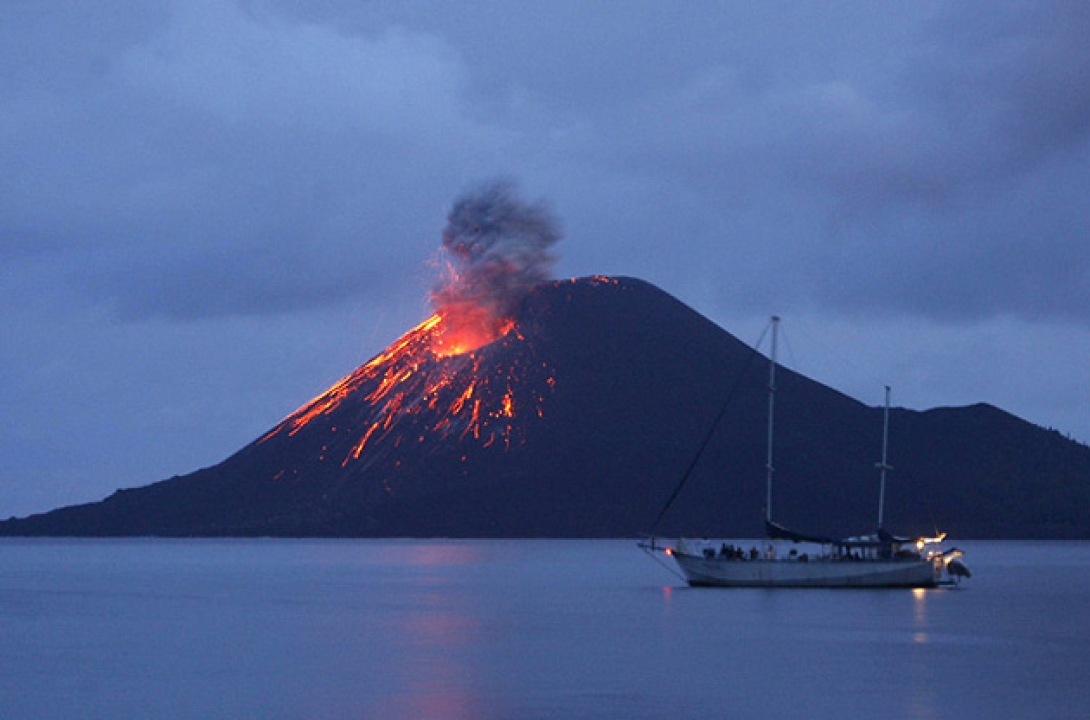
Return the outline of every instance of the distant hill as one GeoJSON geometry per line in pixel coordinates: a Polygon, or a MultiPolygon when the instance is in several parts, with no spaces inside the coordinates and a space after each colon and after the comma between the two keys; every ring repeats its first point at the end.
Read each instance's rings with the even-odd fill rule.
{"type": "MultiPolygon", "coordinates": [[[[98,502],[0,523],[0,535],[143,536],[548,537],[633,537],[651,529],[729,395],[727,410],[684,487],[656,529],[661,534],[759,536],[763,520],[767,359],[663,291],[637,279],[596,277],[542,284],[524,300],[512,329],[501,340],[464,355],[437,357],[428,350],[430,328],[426,322],[270,431],[216,466],[110,496],[98,502]]],[[[929,533],[937,527],[961,538],[1090,538],[1090,448],[982,403],[971,407],[892,411],[886,526],[898,533],[929,533]]],[[[883,412],[783,368],[777,374],[777,412],[775,517],[790,526],[817,534],[873,532],[883,412]]]]}

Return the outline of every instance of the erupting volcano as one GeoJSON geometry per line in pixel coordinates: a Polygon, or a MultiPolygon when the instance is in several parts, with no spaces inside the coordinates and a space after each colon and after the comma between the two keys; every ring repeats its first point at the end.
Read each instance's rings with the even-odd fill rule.
{"type": "MultiPolygon", "coordinates": [[[[496,184],[458,200],[450,212],[438,258],[439,278],[431,292],[434,313],[363,365],[219,465],[140,488],[119,491],[102,501],[0,523],[0,535],[323,536],[382,537],[632,537],[648,529],[690,464],[728,396],[732,402],[660,530],[669,535],[674,518],[713,537],[757,537],[763,529],[752,523],[762,516],[767,378],[755,351],[666,293],[638,279],[599,277],[551,281],[552,249],[561,234],[546,207],[523,202],[509,185],[496,184]]],[[[926,532],[936,520],[958,536],[1090,536],[1090,528],[1075,518],[1057,534],[1058,520],[1083,497],[1062,497],[1052,505],[1038,503],[1043,485],[1076,489],[1090,473],[1090,450],[985,405],[921,412],[894,410],[891,432],[897,435],[899,489],[887,496],[887,519],[908,532],[926,532]],[[950,507],[929,506],[926,519],[909,515],[922,505],[909,495],[942,498],[950,507]],[[1039,508],[1041,519],[1016,517],[1017,508],[1039,508]],[[981,518],[983,504],[1007,513],[981,518]],[[1018,448],[1004,455],[988,451],[993,447],[1018,448]]],[[[872,408],[782,367],[777,373],[777,392],[792,399],[777,416],[780,485],[792,483],[791,501],[779,503],[783,522],[796,525],[796,511],[814,533],[832,532],[869,515],[871,505],[856,484],[871,475],[882,409],[872,408]],[[830,529],[810,524],[814,517],[826,519],[830,529]]]]}
{"type": "Polygon", "coordinates": [[[317,432],[328,433],[320,458],[339,457],[343,467],[360,461],[366,467],[412,443],[427,443],[429,439],[472,438],[486,447],[498,443],[507,449],[523,427],[513,423],[516,411],[541,415],[542,388],[553,385],[547,366],[535,357],[532,346],[516,326],[515,313],[532,288],[547,280],[554,258],[548,250],[561,238],[555,221],[543,205],[523,202],[508,183],[490,185],[456,202],[448,218],[439,259],[442,271],[430,297],[436,312],[392,344],[385,351],[285,419],[257,442],[263,443],[280,434],[297,435],[319,418],[337,419],[336,425],[322,425],[317,432]],[[499,367],[487,364],[493,352],[502,352],[507,360],[499,367]],[[348,398],[363,398],[347,410],[340,409],[348,398]],[[502,343],[490,353],[485,346],[502,343]]]}

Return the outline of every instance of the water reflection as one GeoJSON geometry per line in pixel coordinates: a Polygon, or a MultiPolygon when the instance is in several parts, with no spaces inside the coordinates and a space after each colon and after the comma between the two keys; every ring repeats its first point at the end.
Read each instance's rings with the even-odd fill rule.
{"type": "Polygon", "coordinates": [[[406,560],[409,565],[438,567],[467,564],[479,562],[482,556],[480,547],[469,543],[429,544],[410,545],[406,550],[406,560]]]}
{"type": "Polygon", "coordinates": [[[185,720],[200,718],[507,720],[709,718],[903,718],[1084,717],[1087,700],[1085,671],[1090,632],[1090,606],[1085,602],[1090,543],[993,545],[979,565],[990,569],[966,588],[919,591],[703,591],[668,582],[624,541],[56,541],[0,541],[0,705],[2,718],[110,720],[121,717],[185,720]]]}
{"type": "Polygon", "coordinates": [[[907,695],[909,717],[925,719],[939,717],[942,709],[942,700],[938,693],[944,685],[935,665],[932,661],[932,655],[939,650],[931,641],[932,633],[932,622],[929,612],[929,605],[936,590],[932,589],[914,588],[912,592],[912,647],[908,658],[909,664],[906,679],[914,691],[907,695]]]}
{"type": "Polygon", "coordinates": [[[918,644],[923,644],[928,642],[928,636],[927,629],[928,625],[927,616],[927,591],[922,588],[912,588],[913,602],[913,618],[914,624],[913,641],[918,644]]]}
{"type": "Polygon", "coordinates": [[[405,561],[416,570],[412,588],[405,595],[405,604],[398,616],[397,629],[400,645],[398,674],[402,677],[389,714],[395,717],[452,720],[479,718],[484,715],[484,699],[480,696],[482,681],[474,657],[483,639],[483,629],[465,590],[464,565],[479,560],[479,550],[471,546],[458,544],[427,544],[410,548],[405,561]]]}

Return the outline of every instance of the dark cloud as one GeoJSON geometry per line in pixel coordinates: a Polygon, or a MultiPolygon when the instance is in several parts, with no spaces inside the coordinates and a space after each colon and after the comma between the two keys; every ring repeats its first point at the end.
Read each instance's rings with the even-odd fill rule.
{"type": "MultiPolygon", "coordinates": [[[[1070,321],[1083,315],[1090,259],[1078,247],[1088,231],[1087,217],[1074,197],[1090,189],[1082,171],[1090,145],[1090,102],[1080,89],[1090,78],[1090,56],[1078,41],[1089,30],[1087,13],[1074,5],[1006,6],[996,19],[965,10],[916,22],[901,42],[847,69],[816,52],[814,66],[798,67],[805,48],[827,40],[820,28],[789,38],[786,52],[772,65],[784,73],[778,77],[741,59],[706,66],[620,116],[607,117],[581,135],[588,154],[644,175],[669,178],[671,185],[660,188],[660,203],[672,220],[684,214],[670,203],[695,207],[709,219],[688,224],[720,227],[724,250],[716,255],[731,281],[724,302],[769,296],[762,287],[776,278],[749,269],[732,277],[732,259],[752,243],[759,243],[763,256],[776,258],[785,301],[824,303],[841,313],[854,307],[937,318],[983,318],[1005,314],[1070,321]]],[[[872,29],[861,23],[854,26],[856,33],[872,29]]]]}
{"type": "MultiPolygon", "coordinates": [[[[11,141],[1,148],[11,188],[0,201],[1,256],[62,252],[82,255],[72,272],[76,282],[127,318],[153,314],[182,317],[295,310],[381,291],[433,249],[443,202],[461,173],[451,171],[449,144],[486,148],[488,129],[463,116],[458,97],[460,66],[440,40],[394,27],[374,38],[349,37],[322,26],[289,26],[273,15],[222,2],[173,4],[158,26],[115,31],[115,45],[93,36],[91,45],[102,45],[98,71],[81,75],[61,60],[36,84],[34,67],[12,81],[18,88],[11,141]],[[419,201],[417,208],[388,201],[401,192],[419,201]],[[415,182],[423,172],[431,184],[415,182]],[[365,248],[382,244],[378,254],[365,248]]],[[[53,48],[71,40],[87,55],[75,27],[63,26],[74,37],[36,40],[53,48]]]]}

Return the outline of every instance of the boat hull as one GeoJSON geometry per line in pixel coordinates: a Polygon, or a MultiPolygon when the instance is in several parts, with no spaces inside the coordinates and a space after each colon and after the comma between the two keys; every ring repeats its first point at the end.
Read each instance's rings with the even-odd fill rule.
{"type": "Polygon", "coordinates": [[[807,561],[768,559],[743,560],[705,557],[673,551],[672,556],[689,584],[693,586],[855,588],[936,587],[941,577],[941,567],[926,559],[866,560],[857,561],[816,559],[807,561]]]}

